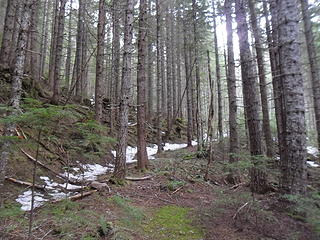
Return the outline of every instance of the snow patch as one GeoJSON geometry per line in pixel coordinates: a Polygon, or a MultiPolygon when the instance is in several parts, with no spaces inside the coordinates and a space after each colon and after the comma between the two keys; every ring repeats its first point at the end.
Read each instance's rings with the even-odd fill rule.
{"type": "Polygon", "coordinates": [[[319,167],[320,165],[312,161],[307,161],[307,164],[312,167],[319,167]]]}
{"type": "Polygon", "coordinates": [[[315,157],[317,157],[319,153],[318,149],[315,147],[311,146],[307,146],[307,150],[308,154],[310,154],[314,156],[315,157]]]}
{"type": "MultiPolygon", "coordinates": [[[[15,200],[22,205],[21,208],[22,211],[30,211],[31,209],[32,191],[30,190],[23,192],[20,196],[19,194],[18,198],[15,200]]],[[[35,196],[34,197],[34,207],[38,207],[42,205],[43,205],[44,202],[48,201],[48,200],[44,198],[44,195],[38,192],[34,192],[35,196]]]]}

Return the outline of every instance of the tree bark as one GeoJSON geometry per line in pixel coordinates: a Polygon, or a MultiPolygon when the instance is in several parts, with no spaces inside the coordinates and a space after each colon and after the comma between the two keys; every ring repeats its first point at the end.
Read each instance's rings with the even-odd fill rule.
{"type": "Polygon", "coordinates": [[[14,32],[14,28],[15,16],[17,5],[17,0],[8,0],[7,3],[6,13],[4,26],[2,38],[2,42],[0,52],[0,66],[3,68],[9,68],[10,66],[10,54],[12,50],[13,46],[12,44],[12,40],[14,32]]]}
{"type": "Polygon", "coordinates": [[[213,17],[214,37],[214,43],[215,53],[216,73],[217,85],[218,105],[218,124],[219,140],[221,141],[223,137],[223,122],[222,118],[223,116],[222,103],[222,99],[221,80],[220,66],[219,53],[219,49],[217,37],[217,33],[216,28],[217,30],[216,23],[216,14],[214,1],[212,1],[213,13],[213,17]]]}
{"type": "Polygon", "coordinates": [[[66,79],[65,87],[68,93],[70,86],[70,81],[71,67],[71,63],[72,45],[72,24],[73,0],[71,0],[70,5],[69,13],[68,26],[68,38],[67,49],[67,53],[65,67],[65,81],[66,79]]]}
{"type": "Polygon", "coordinates": [[[161,127],[162,129],[161,122],[161,113],[162,115],[161,106],[161,102],[162,98],[161,93],[162,88],[161,83],[161,56],[160,45],[161,21],[160,4],[160,0],[156,0],[156,19],[157,23],[156,32],[156,38],[157,64],[157,114],[157,118],[156,122],[157,128],[157,140],[158,152],[159,154],[162,150],[162,138],[161,127]]]}
{"type": "Polygon", "coordinates": [[[238,26],[238,31],[240,50],[241,71],[243,87],[244,100],[249,136],[250,153],[251,153],[253,162],[255,166],[250,170],[251,180],[250,188],[254,192],[263,193],[268,190],[266,174],[262,169],[263,166],[259,164],[259,158],[263,153],[262,148],[260,120],[259,119],[259,100],[256,91],[256,81],[257,83],[255,68],[250,48],[248,37],[248,27],[246,19],[246,5],[244,1],[236,1],[236,19],[238,26]]]}
{"type": "Polygon", "coordinates": [[[133,27],[133,11],[134,7],[133,0],[127,0],[126,5],[126,10],[124,32],[123,69],[121,83],[120,110],[119,115],[120,119],[120,124],[118,136],[118,142],[116,158],[115,163],[114,178],[121,180],[125,179],[126,169],[126,153],[128,134],[128,119],[130,95],[131,83],[131,65],[132,49],[133,27]]]}
{"type": "Polygon", "coordinates": [[[235,68],[234,55],[233,40],[232,17],[232,0],[226,0],[225,3],[226,25],[227,37],[227,54],[228,58],[227,79],[228,90],[229,106],[229,127],[230,155],[229,160],[231,163],[238,160],[236,154],[238,154],[238,146],[237,113],[237,102],[236,83],[235,68]]]}
{"type": "Polygon", "coordinates": [[[105,37],[106,13],[106,4],[105,0],[100,0],[99,3],[99,18],[98,22],[97,39],[97,44],[96,65],[96,72],[95,93],[95,117],[96,121],[101,122],[102,118],[102,102],[103,96],[102,87],[102,83],[104,79],[104,53],[105,43],[104,45],[105,37]]]}
{"type": "Polygon", "coordinates": [[[257,16],[255,10],[255,5],[253,0],[249,0],[250,16],[255,42],[255,46],[257,58],[259,78],[260,82],[260,92],[262,109],[263,119],[263,131],[267,149],[267,156],[272,158],[273,154],[273,147],[271,131],[270,125],[269,112],[267,93],[266,75],[265,70],[264,63],[265,65],[264,58],[263,45],[261,41],[261,36],[259,27],[257,21],[257,16]]]}
{"type": "Polygon", "coordinates": [[[280,153],[281,171],[281,176],[280,185],[281,189],[284,193],[293,194],[304,193],[306,188],[306,136],[305,115],[303,81],[300,66],[301,68],[299,33],[299,25],[298,0],[278,0],[276,7],[277,12],[278,42],[278,50],[280,65],[280,80],[282,95],[283,95],[281,112],[282,118],[282,135],[280,141],[281,149],[280,153]]]}
{"type": "Polygon", "coordinates": [[[137,78],[137,119],[138,149],[137,153],[138,167],[139,170],[147,169],[149,164],[146,145],[146,92],[145,86],[146,82],[146,70],[147,48],[147,13],[148,7],[147,0],[140,0],[139,13],[139,22],[138,45],[138,55],[137,78]]]}
{"type": "Polygon", "coordinates": [[[52,103],[57,104],[59,103],[60,91],[60,83],[61,75],[60,77],[61,71],[62,54],[63,48],[64,31],[65,15],[65,9],[67,1],[68,0],[60,0],[60,7],[58,16],[57,37],[56,45],[55,50],[56,50],[55,55],[56,55],[55,59],[54,70],[54,77],[52,103]]]}

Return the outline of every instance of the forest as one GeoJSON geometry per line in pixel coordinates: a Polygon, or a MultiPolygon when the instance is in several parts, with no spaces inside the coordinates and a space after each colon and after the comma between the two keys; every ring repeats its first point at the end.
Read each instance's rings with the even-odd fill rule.
{"type": "Polygon", "coordinates": [[[120,240],[316,240],[320,238],[320,0],[0,0],[0,240],[53,240],[57,239],[84,240],[105,239],[120,240]]]}

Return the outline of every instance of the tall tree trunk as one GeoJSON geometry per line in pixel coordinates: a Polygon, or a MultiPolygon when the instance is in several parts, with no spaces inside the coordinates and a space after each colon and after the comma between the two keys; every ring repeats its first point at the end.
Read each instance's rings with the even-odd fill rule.
{"type": "Polygon", "coordinates": [[[157,61],[157,71],[157,118],[156,122],[157,128],[157,140],[158,152],[159,154],[162,150],[162,134],[161,130],[162,126],[161,125],[161,114],[162,116],[161,102],[162,98],[161,93],[162,88],[161,83],[161,57],[160,44],[161,20],[161,15],[160,10],[161,12],[160,5],[160,0],[156,0],[156,19],[157,23],[156,32],[156,41],[157,61]]]}
{"type": "MultiPolygon", "coordinates": [[[[274,99],[275,111],[277,127],[277,131],[278,141],[280,141],[281,133],[282,129],[281,124],[281,94],[279,88],[279,63],[278,58],[276,54],[277,35],[277,30],[275,22],[276,17],[274,11],[272,14],[272,23],[275,27],[271,30],[271,25],[269,19],[269,13],[267,5],[267,2],[264,0],[263,3],[263,8],[264,16],[266,23],[266,31],[269,53],[270,63],[272,75],[273,95],[274,99]]],[[[274,10],[275,6],[273,6],[274,10]]],[[[271,3],[273,2],[272,0],[271,3]]]]}
{"type": "Polygon", "coordinates": [[[232,0],[226,0],[225,3],[226,25],[227,37],[227,53],[228,57],[227,80],[228,91],[229,107],[229,133],[230,155],[229,160],[231,163],[237,161],[238,147],[238,129],[237,131],[238,126],[237,121],[237,103],[236,82],[235,67],[234,56],[233,39],[232,16],[232,0]]]}
{"type": "MultiPolygon", "coordinates": [[[[177,17],[176,32],[175,36],[176,38],[177,59],[177,92],[178,104],[181,104],[182,105],[182,87],[181,64],[181,54],[182,50],[181,43],[182,42],[181,35],[181,26],[180,26],[182,22],[181,19],[181,11],[182,10],[178,9],[177,17]]],[[[183,115],[182,106],[177,106],[179,110],[178,115],[181,120],[183,117],[183,115]]]]}
{"type": "MultiPolygon", "coordinates": [[[[170,14],[170,18],[171,24],[170,22],[171,47],[172,51],[171,56],[171,61],[172,67],[171,65],[172,89],[172,105],[173,119],[172,117],[173,124],[174,124],[176,116],[177,106],[177,94],[176,75],[176,64],[177,66],[176,57],[177,48],[175,40],[176,38],[174,35],[175,24],[175,20],[173,12],[173,9],[171,9],[170,14]]],[[[179,64],[181,63],[179,62],[177,63],[179,64]]]]}
{"type": "Polygon", "coordinates": [[[126,10],[124,31],[123,64],[123,69],[121,83],[120,110],[119,114],[120,120],[120,124],[118,136],[118,141],[117,152],[115,162],[114,178],[122,180],[125,178],[126,170],[126,153],[128,134],[128,119],[130,95],[131,83],[131,65],[132,47],[133,29],[133,25],[134,17],[133,19],[134,0],[127,0],[126,6],[125,10],[126,10]]]}
{"type": "Polygon", "coordinates": [[[30,29],[30,55],[29,53],[30,58],[27,63],[28,64],[30,65],[30,73],[32,80],[32,82],[33,88],[36,81],[39,82],[39,64],[40,60],[39,35],[38,24],[39,26],[39,12],[41,5],[40,6],[40,1],[36,1],[32,6],[31,24],[30,29]]]}
{"type": "MultiPolygon", "coordinates": [[[[119,103],[120,84],[120,31],[121,9],[121,1],[117,0],[113,0],[112,5],[113,8],[112,13],[113,28],[112,49],[112,80],[114,88],[110,95],[111,95],[111,101],[112,105],[116,105],[119,103]]],[[[111,132],[112,132],[114,128],[115,120],[118,114],[116,113],[118,112],[117,108],[111,108],[110,121],[110,128],[111,132]]],[[[112,90],[112,88],[109,89],[112,90]]]]}
{"type": "Polygon", "coordinates": [[[258,25],[257,20],[257,16],[255,10],[255,5],[253,0],[249,0],[250,16],[255,42],[255,46],[257,58],[259,78],[260,82],[260,92],[262,109],[263,119],[263,131],[267,149],[267,156],[272,158],[273,154],[273,147],[271,131],[270,125],[269,112],[267,93],[266,75],[265,70],[264,63],[265,65],[264,58],[263,45],[261,41],[261,31],[258,25]]]}
{"type": "Polygon", "coordinates": [[[72,20],[73,4],[73,0],[71,0],[70,5],[69,13],[68,26],[68,38],[67,49],[67,53],[65,67],[65,79],[66,81],[65,86],[67,91],[69,91],[70,85],[71,64],[72,45],[72,20]]]}
{"type": "Polygon", "coordinates": [[[102,100],[103,98],[102,85],[104,78],[104,53],[105,43],[104,45],[105,37],[106,13],[106,4],[105,0],[100,0],[99,3],[99,18],[98,22],[97,39],[97,45],[96,66],[96,72],[95,93],[95,119],[99,122],[101,122],[102,118],[102,100]]]}
{"type": "Polygon", "coordinates": [[[259,101],[258,96],[256,92],[256,81],[257,83],[256,75],[255,66],[253,61],[248,38],[248,27],[246,19],[246,6],[244,1],[236,1],[235,7],[236,9],[236,19],[238,26],[237,30],[239,38],[241,68],[245,108],[247,116],[247,122],[249,134],[249,138],[250,150],[252,157],[253,162],[255,166],[250,170],[251,180],[251,190],[254,192],[262,193],[268,190],[266,174],[262,169],[262,167],[259,163],[259,156],[263,155],[262,147],[261,134],[261,130],[259,116],[259,101]]]}
{"type": "Polygon", "coordinates": [[[282,125],[283,129],[280,141],[281,149],[280,155],[281,167],[281,177],[280,186],[283,192],[291,194],[303,193],[306,188],[306,137],[305,114],[303,82],[301,70],[300,48],[299,35],[299,25],[298,0],[281,0],[277,2],[276,9],[278,13],[277,17],[279,42],[278,43],[278,49],[280,65],[280,80],[283,99],[281,111],[282,115],[282,125]]]}
{"type": "Polygon", "coordinates": [[[57,35],[56,48],[55,46],[56,52],[55,51],[56,58],[55,56],[54,73],[54,79],[53,92],[52,101],[55,105],[59,103],[60,91],[60,83],[61,75],[60,77],[61,71],[62,54],[63,48],[64,31],[65,15],[65,9],[67,0],[60,0],[60,6],[58,18],[57,35]]]}
{"type": "Polygon", "coordinates": [[[146,71],[147,49],[147,15],[148,5],[147,0],[140,0],[139,15],[139,23],[138,46],[138,56],[137,79],[137,102],[138,106],[137,111],[137,121],[138,143],[138,149],[137,153],[138,163],[138,169],[147,169],[149,164],[146,145],[146,93],[145,89],[146,79],[146,71]]]}
{"type": "Polygon", "coordinates": [[[198,151],[201,151],[203,146],[202,142],[201,129],[201,113],[200,92],[200,71],[199,60],[198,47],[199,43],[197,28],[198,28],[197,17],[197,9],[198,7],[196,3],[196,0],[193,0],[192,3],[193,24],[194,50],[195,64],[195,68],[196,88],[196,95],[195,116],[196,129],[197,139],[197,143],[198,141],[197,147],[198,151]]]}
{"type": "Polygon", "coordinates": [[[213,13],[213,17],[214,37],[215,56],[216,70],[217,87],[218,103],[218,124],[219,140],[221,141],[223,137],[223,122],[222,118],[223,113],[222,106],[222,99],[221,80],[220,66],[219,53],[219,49],[217,37],[216,16],[215,5],[214,1],[212,1],[213,13]]]}
{"type": "Polygon", "coordinates": [[[169,7],[167,7],[166,12],[165,20],[166,26],[166,43],[165,41],[166,49],[166,65],[167,83],[166,81],[167,87],[167,129],[166,136],[169,137],[172,126],[172,118],[173,114],[172,103],[173,102],[172,97],[172,62],[171,64],[172,57],[171,59],[172,50],[170,32],[171,34],[170,27],[170,18],[169,7]]]}
{"type": "Polygon", "coordinates": [[[318,147],[320,150],[320,80],[319,65],[317,60],[318,58],[314,40],[314,34],[313,34],[311,18],[310,13],[308,7],[308,0],[300,0],[301,4],[304,23],[304,31],[307,45],[308,57],[310,66],[311,74],[312,82],[311,80],[313,93],[314,109],[316,122],[317,134],[318,147]]]}
{"type": "Polygon", "coordinates": [[[0,52],[0,66],[3,68],[9,68],[10,66],[10,51],[11,53],[13,47],[12,42],[13,44],[12,40],[14,32],[15,19],[15,15],[18,1],[16,0],[8,0],[7,3],[6,13],[4,26],[2,38],[2,42],[0,52]]]}
{"type": "Polygon", "coordinates": [[[49,19],[48,13],[51,9],[51,5],[52,1],[50,0],[46,0],[44,3],[43,15],[42,16],[43,20],[42,24],[41,39],[40,58],[39,75],[39,79],[40,79],[44,76],[45,64],[47,52],[48,39],[48,35],[49,19]]]}
{"type": "Polygon", "coordinates": [[[185,69],[187,96],[187,145],[188,147],[192,147],[192,140],[193,124],[192,103],[192,97],[191,74],[190,65],[189,50],[187,36],[187,24],[186,19],[183,19],[183,30],[184,50],[185,69]]]}
{"type": "Polygon", "coordinates": [[[53,10],[53,19],[51,29],[51,40],[49,66],[49,73],[48,80],[50,87],[51,90],[53,90],[54,80],[54,72],[56,60],[56,52],[58,29],[59,8],[59,0],[55,0],[55,2],[53,10]]]}
{"type": "Polygon", "coordinates": [[[75,95],[77,100],[81,100],[81,91],[82,91],[81,87],[82,79],[81,80],[82,74],[82,68],[83,64],[82,62],[83,48],[84,28],[83,24],[84,18],[84,10],[85,12],[84,5],[84,0],[79,0],[78,19],[77,27],[76,48],[75,58],[73,71],[72,82],[72,86],[75,86],[75,95]]]}
{"type": "Polygon", "coordinates": [[[152,47],[153,49],[153,40],[151,35],[152,31],[152,27],[151,27],[153,23],[152,20],[152,1],[148,0],[148,20],[147,18],[148,24],[147,32],[148,52],[148,72],[147,76],[148,82],[148,110],[147,119],[150,120],[152,119],[154,111],[153,109],[154,107],[154,93],[153,95],[154,90],[153,71],[154,60],[152,47]]]}

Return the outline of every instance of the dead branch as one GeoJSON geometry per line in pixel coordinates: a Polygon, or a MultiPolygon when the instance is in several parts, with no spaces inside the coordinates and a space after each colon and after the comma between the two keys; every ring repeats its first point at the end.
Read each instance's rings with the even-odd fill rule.
{"type": "Polygon", "coordinates": [[[180,187],[170,194],[172,195],[176,193],[181,190],[184,186],[184,185],[180,187]]]}
{"type": "MultiPolygon", "coordinates": [[[[8,177],[5,177],[6,180],[11,182],[14,183],[25,186],[32,187],[33,185],[33,184],[29,182],[23,181],[16,179],[8,177]]],[[[35,184],[34,187],[40,190],[45,190],[45,186],[35,184]]]]}
{"type": "Polygon", "coordinates": [[[239,188],[238,187],[248,184],[245,182],[244,182],[234,185],[230,188],[228,189],[231,190],[239,188]]]}
{"type": "Polygon", "coordinates": [[[151,176],[147,176],[139,178],[129,177],[125,177],[126,180],[131,181],[142,181],[151,179],[153,176],[149,175],[151,176]]]}
{"type": "Polygon", "coordinates": [[[250,202],[247,202],[239,208],[236,212],[233,217],[233,219],[235,219],[242,209],[246,207],[249,203],[250,202]]]}
{"type": "MultiPolygon", "coordinates": [[[[38,164],[45,169],[51,172],[57,176],[58,177],[66,181],[68,181],[68,182],[76,185],[80,183],[81,182],[76,182],[70,179],[69,179],[63,175],[48,167],[46,165],[39,161],[37,161],[38,164]]],[[[28,159],[34,162],[36,162],[36,161],[37,160],[25,151],[26,150],[20,149],[22,152],[23,153],[26,155],[28,159]]]]}
{"type": "MultiPolygon", "coordinates": [[[[93,194],[94,193],[98,191],[99,190],[93,190],[89,191],[77,194],[73,196],[68,197],[67,200],[74,201],[78,200],[93,194]]],[[[57,203],[62,201],[66,199],[64,197],[63,199],[60,199],[56,200],[50,202],[52,203],[57,203]]]]}

